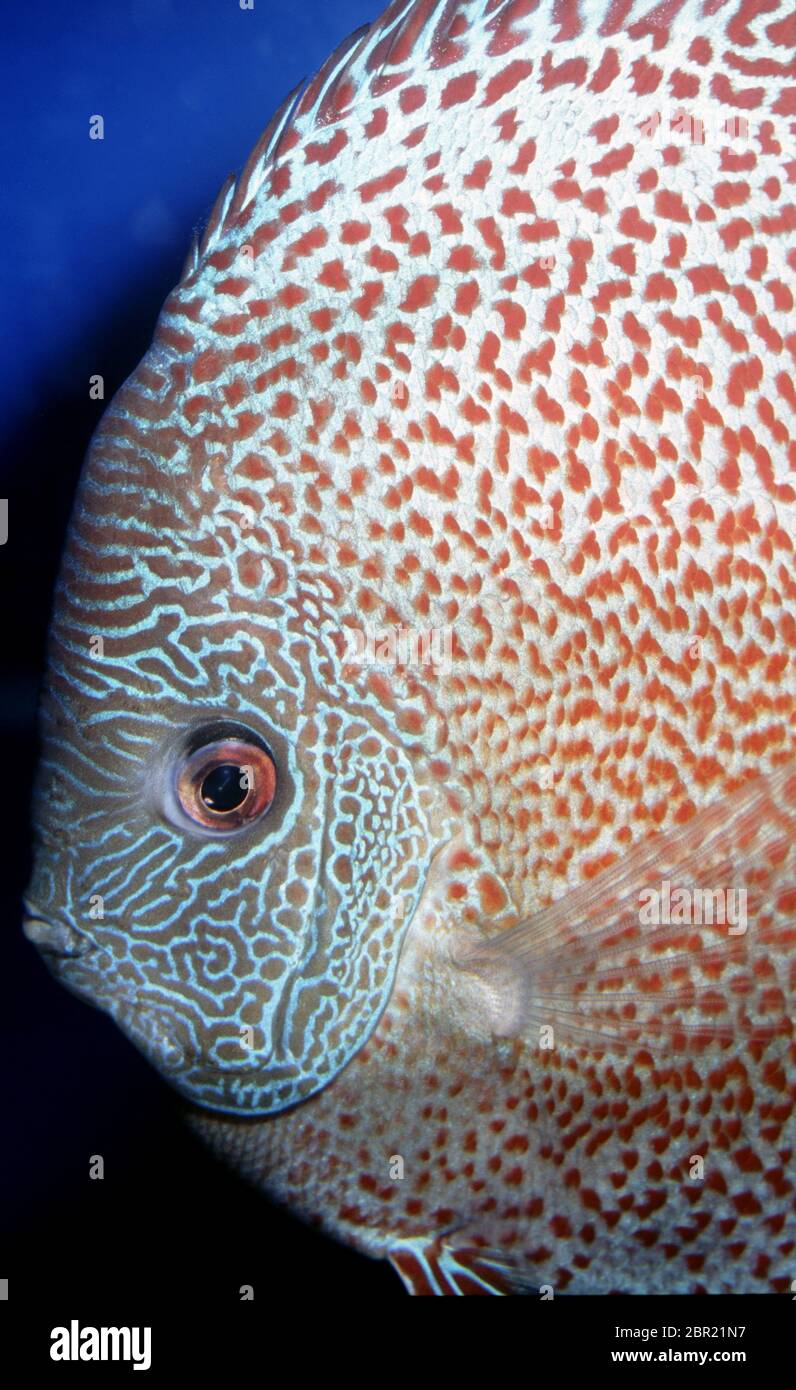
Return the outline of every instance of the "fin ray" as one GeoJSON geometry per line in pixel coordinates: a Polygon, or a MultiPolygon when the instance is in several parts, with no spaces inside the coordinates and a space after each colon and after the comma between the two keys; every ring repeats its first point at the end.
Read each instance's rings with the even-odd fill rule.
{"type": "Polygon", "coordinates": [[[646,839],[587,883],[582,884],[533,917],[471,947],[458,960],[462,968],[481,977],[498,1003],[499,1032],[512,1037],[548,1025],[564,1040],[600,1047],[638,1045],[652,1039],[674,1046],[741,1037],[763,1040],[777,1034],[790,1035],[796,968],[796,863],[796,768],[791,761],[768,774],[744,782],[721,801],[711,804],[682,826],[646,839]],[[671,904],[674,898],[691,918],[672,920],[671,904]]]}
{"type": "Polygon", "coordinates": [[[457,1247],[444,1237],[417,1237],[404,1240],[388,1252],[388,1259],[402,1279],[409,1293],[414,1296],[503,1296],[516,1292],[527,1292],[531,1284],[530,1276],[514,1266],[510,1258],[501,1252],[475,1247],[457,1247]]]}

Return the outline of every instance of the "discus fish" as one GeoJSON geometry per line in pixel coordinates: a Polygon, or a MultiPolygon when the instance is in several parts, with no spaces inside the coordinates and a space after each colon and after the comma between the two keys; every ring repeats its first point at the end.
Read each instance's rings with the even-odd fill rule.
{"type": "Polygon", "coordinates": [[[238,179],[227,184],[162,313],[150,351],[103,416],[85,463],[58,586],[42,709],[43,752],[36,796],[37,849],[25,929],[64,984],[111,1015],[186,1100],[196,1129],[267,1193],[336,1238],[393,1263],[412,1293],[785,1291],[796,1271],[793,1164],[796,757],[793,376],[794,14],[776,0],[396,0],[281,106],[238,179]]]}

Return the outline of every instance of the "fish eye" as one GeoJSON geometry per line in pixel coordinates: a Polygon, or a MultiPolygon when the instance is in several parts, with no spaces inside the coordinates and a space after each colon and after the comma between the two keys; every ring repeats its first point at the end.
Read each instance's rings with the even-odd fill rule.
{"type": "Polygon", "coordinates": [[[175,769],[174,790],[179,808],[193,823],[207,830],[224,833],[240,829],[263,817],[273,802],[276,791],[276,769],[270,754],[260,744],[234,737],[214,739],[194,748],[183,756],[175,769]]]}

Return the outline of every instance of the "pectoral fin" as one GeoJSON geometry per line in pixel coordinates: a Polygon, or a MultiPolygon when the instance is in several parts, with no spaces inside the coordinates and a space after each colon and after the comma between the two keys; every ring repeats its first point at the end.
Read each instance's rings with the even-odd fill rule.
{"type": "Polygon", "coordinates": [[[566,1042],[600,1049],[655,1044],[677,1049],[718,1039],[791,1035],[796,975],[796,764],[790,763],[749,781],[677,828],[646,839],[595,877],[531,918],[471,948],[458,960],[463,969],[481,978],[502,1015],[496,1033],[536,1038],[542,1046],[566,1042]]]}

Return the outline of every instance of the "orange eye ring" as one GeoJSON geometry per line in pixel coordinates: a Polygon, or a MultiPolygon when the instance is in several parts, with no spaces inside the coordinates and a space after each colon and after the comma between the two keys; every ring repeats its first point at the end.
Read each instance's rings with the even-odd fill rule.
{"type": "Polygon", "coordinates": [[[239,740],[228,738],[206,744],[185,758],[176,778],[176,795],[181,809],[190,820],[208,830],[227,832],[237,830],[263,816],[271,806],[276,792],[276,770],[270,755],[257,745],[239,740]]]}

